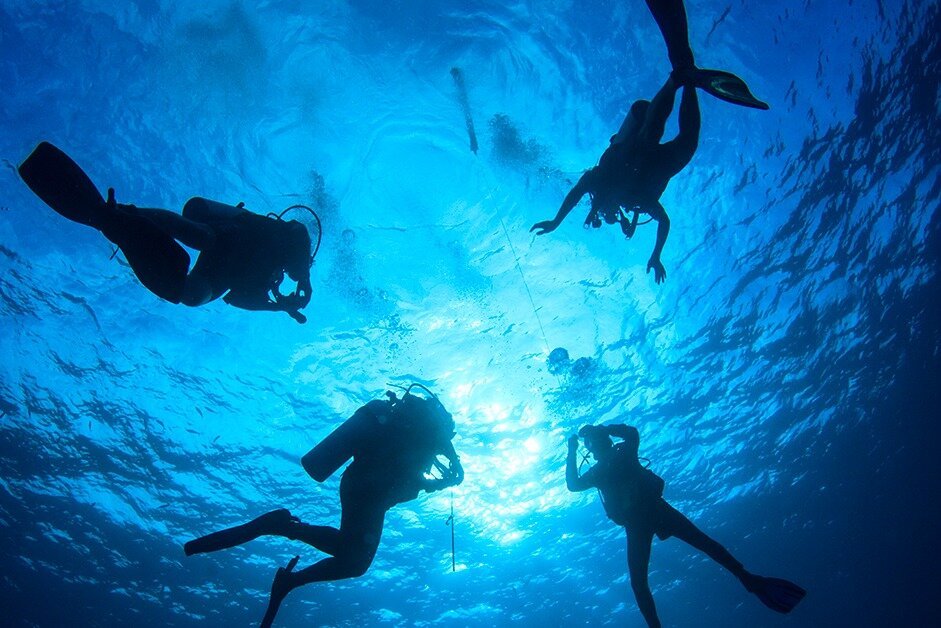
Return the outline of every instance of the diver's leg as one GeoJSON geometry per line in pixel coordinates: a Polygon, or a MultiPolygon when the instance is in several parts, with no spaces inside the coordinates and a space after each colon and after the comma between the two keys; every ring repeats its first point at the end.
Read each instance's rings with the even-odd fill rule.
{"type": "Polygon", "coordinates": [[[751,575],[737,559],[723,546],[703,532],[685,516],[665,502],[661,505],[664,509],[662,517],[664,529],[674,536],[706,554],[729,571],[745,584],[751,575]]]}
{"type": "Polygon", "coordinates": [[[684,166],[688,163],[698,146],[699,137],[701,128],[701,115],[696,87],[691,86],[684,86],[679,112],[679,133],[677,137],[686,153],[684,166]]]}
{"type": "Polygon", "coordinates": [[[688,165],[697,150],[701,127],[701,116],[696,88],[692,86],[684,86],[679,112],[679,132],[676,138],[663,145],[665,155],[662,161],[664,170],[663,176],[670,178],[679,172],[688,165]]]}
{"type": "MultiPolygon", "coordinates": [[[[273,582],[267,610],[261,624],[263,627],[270,626],[283,600],[290,591],[305,584],[359,577],[367,571],[373,560],[381,537],[385,511],[379,504],[368,503],[363,500],[346,500],[341,517],[341,526],[332,549],[335,554],[316,563],[298,572],[292,571],[297,559],[292,560],[286,568],[279,568],[273,582]]],[[[341,484],[341,498],[344,492],[341,484]]]]}
{"type": "Polygon", "coordinates": [[[220,280],[213,253],[213,251],[200,253],[196,261],[185,280],[182,296],[180,302],[185,305],[192,307],[200,306],[222,296],[229,288],[220,280]]]}
{"type": "Polygon", "coordinates": [[[689,42],[688,31],[688,23],[683,0],[646,0],[647,5],[655,20],[661,32],[665,42],[672,67],[677,73],[682,75],[695,67],[693,55],[689,42]]]}
{"type": "Polygon", "coordinates": [[[327,554],[336,555],[342,546],[341,543],[341,534],[339,529],[328,526],[320,526],[298,522],[293,525],[291,532],[291,538],[307,544],[327,554]]]}
{"type": "Polygon", "coordinates": [[[320,548],[314,541],[323,545],[332,556],[291,575],[291,588],[313,582],[351,578],[363,575],[371,564],[377,550],[382,532],[385,510],[374,496],[356,486],[355,482],[341,481],[341,525],[334,535],[329,528],[309,526],[306,539],[299,536],[298,539],[320,548]]]}
{"type": "Polygon", "coordinates": [[[660,628],[661,624],[657,615],[655,604],[648,584],[648,572],[653,532],[635,531],[627,534],[628,567],[631,585],[638,606],[647,623],[650,628],[660,628]]]}
{"type": "Polygon", "coordinates": [[[154,208],[144,208],[118,205],[119,209],[123,209],[131,213],[147,218],[172,237],[189,247],[201,251],[211,247],[215,242],[215,234],[211,227],[205,224],[191,220],[169,210],[154,208]]]}
{"type": "Polygon", "coordinates": [[[243,544],[263,535],[272,535],[287,536],[287,532],[295,520],[287,509],[278,509],[265,514],[247,523],[222,530],[187,542],[184,546],[184,551],[187,556],[195,554],[213,552],[243,544]]]}

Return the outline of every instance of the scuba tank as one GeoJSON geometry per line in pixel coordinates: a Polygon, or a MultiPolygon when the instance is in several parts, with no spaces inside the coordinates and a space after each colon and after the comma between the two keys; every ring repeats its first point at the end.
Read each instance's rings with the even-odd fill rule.
{"type": "Polygon", "coordinates": [[[316,481],[323,482],[354,456],[362,455],[377,447],[392,446],[404,435],[418,438],[435,437],[446,431],[448,441],[453,434],[454,421],[452,417],[433,393],[421,384],[413,383],[405,389],[405,393],[400,399],[393,391],[386,391],[387,400],[372,400],[360,408],[325,438],[302,457],[301,462],[306,472],[316,481]],[[431,396],[427,399],[410,393],[414,387],[420,387],[431,396]]]}

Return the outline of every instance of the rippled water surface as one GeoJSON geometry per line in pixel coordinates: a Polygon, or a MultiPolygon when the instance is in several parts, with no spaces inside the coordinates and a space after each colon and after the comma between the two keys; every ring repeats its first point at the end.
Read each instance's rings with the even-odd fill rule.
{"type": "Polygon", "coordinates": [[[448,492],[426,496],[390,511],[376,562],[363,579],[304,587],[286,598],[277,625],[504,626],[643,625],[627,580],[623,532],[606,519],[594,493],[568,494],[564,481],[565,437],[585,422],[628,422],[641,430],[641,452],[667,481],[666,497],[755,570],[796,580],[810,592],[792,616],[777,616],[746,595],[730,576],[677,540],[654,543],[650,579],[664,623],[677,626],[926,626],[938,620],[939,326],[941,8],[930,0],[686,1],[699,64],[736,71],[773,107],[767,113],[730,106],[704,95],[701,149],[663,196],[674,226],[663,257],[669,280],[659,287],[643,272],[656,229],[648,225],[627,243],[615,228],[584,231],[582,206],[550,237],[531,236],[528,226],[551,216],[581,171],[595,164],[633,98],[652,96],[669,69],[660,35],[641,1],[403,2],[0,0],[0,602],[9,625],[243,626],[261,619],[274,569],[299,552],[303,565],[320,558],[313,549],[267,538],[224,553],[185,559],[183,541],[284,505],[307,521],[338,521],[337,478],[318,486],[305,475],[297,459],[357,407],[394,385],[417,380],[435,388],[455,415],[467,480],[454,493],[457,572],[451,572],[448,492]],[[142,288],[100,235],[59,218],[16,177],[15,165],[43,138],[67,150],[101,188],[116,187],[119,201],[178,210],[189,196],[202,195],[267,213],[301,201],[318,209],[325,227],[306,326],[280,314],[240,312],[217,302],[195,310],[162,302],[142,288]],[[480,148],[471,153],[453,67],[460,68],[480,148]],[[559,346],[570,361],[548,361],[559,346]]]}

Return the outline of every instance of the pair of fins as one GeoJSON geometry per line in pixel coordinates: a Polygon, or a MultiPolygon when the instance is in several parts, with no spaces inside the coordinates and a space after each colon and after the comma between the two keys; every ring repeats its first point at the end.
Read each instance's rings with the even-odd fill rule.
{"type": "Polygon", "coordinates": [[[21,178],[36,195],[57,213],[70,220],[97,229],[121,249],[135,274],[144,286],[160,297],[173,303],[180,303],[190,261],[189,254],[169,235],[148,219],[119,209],[110,197],[107,202],[88,176],[67,154],[48,142],[41,142],[17,169],[21,178]]]}
{"type": "Polygon", "coordinates": [[[715,97],[730,103],[755,109],[766,110],[770,108],[768,104],[758,99],[753,95],[745,82],[738,76],[726,71],[707,69],[696,69],[692,71],[691,84],[715,97]]]}

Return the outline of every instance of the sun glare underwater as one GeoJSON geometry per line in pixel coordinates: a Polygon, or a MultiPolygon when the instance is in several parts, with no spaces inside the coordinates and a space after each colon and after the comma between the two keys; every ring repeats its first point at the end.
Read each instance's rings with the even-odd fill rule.
{"type": "MultiPolygon", "coordinates": [[[[298,570],[326,556],[301,542],[268,535],[224,552],[186,557],[185,542],[282,507],[309,524],[338,525],[340,471],[321,484],[308,477],[300,458],[363,405],[416,382],[429,388],[452,415],[464,481],[389,509],[375,559],[362,577],[303,585],[284,599],[275,626],[645,626],[628,575],[625,531],[606,517],[598,491],[569,492],[566,482],[567,439],[587,423],[636,426],[644,465],[666,481],[663,497],[754,572],[799,582],[808,595],[790,615],[771,612],[707,556],[677,539],[653,540],[648,582],[666,626],[925,626],[939,623],[939,357],[941,218],[941,5],[932,0],[686,0],[690,44],[699,66],[735,72],[771,109],[740,108],[697,89],[702,126],[695,154],[661,195],[672,226],[661,256],[667,280],[646,271],[659,223],[641,224],[629,240],[615,224],[583,229],[587,197],[553,233],[539,236],[530,227],[551,218],[585,171],[596,165],[635,99],[654,97],[672,70],[660,29],[641,0],[321,0],[128,0],[0,0],[0,623],[12,626],[256,626],[265,611],[276,570],[299,554],[298,570]],[[304,325],[282,312],[246,311],[217,300],[192,308],[155,297],[132,272],[133,251],[57,214],[24,184],[17,167],[44,140],[70,155],[102,193],[114,187],[116,202],[179,212],[190,197],[212,199],[265,216],[299,204],[313,209],[288,213],[323,240],[312,266],[304,325]]],[[[679,133],[680,93],[663,140],[679,133]]]]}

